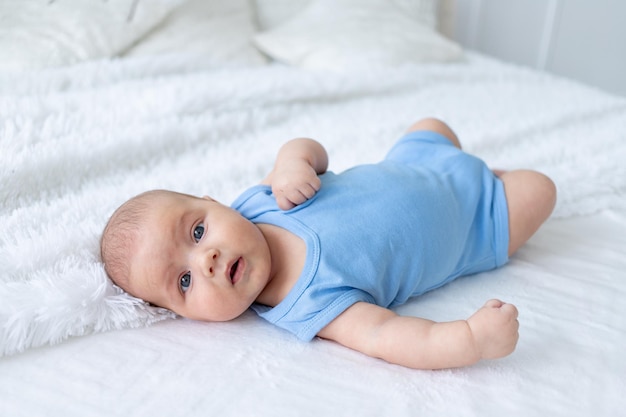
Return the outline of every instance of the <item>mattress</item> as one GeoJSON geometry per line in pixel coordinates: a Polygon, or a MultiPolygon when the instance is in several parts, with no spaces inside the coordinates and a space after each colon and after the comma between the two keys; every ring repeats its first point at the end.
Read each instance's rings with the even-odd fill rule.
{"type": "Polygon", "coordinates": [[[149,327],[108,332],[69,340],[63,344],[35,349],[0,360],[0,411],[7,416],[66,415],[135,416],[166,415],[287,415],[310,416],[328,415],[407,416],[420,415],[497,416],[503,413],[518,416],[564,415],[573,416],[619,416],[624,406],[626,363],[623,353],[625,328],[624,317],[626,224],[626,215],[612,210],[588,216],[551,220],[503,269],[459,280],[398,308],[399,313],[448,320],[466,316],[487,297],[498,296],[517,304],[520,311],[520,341],[515,352],[506,358],[459,369],[439,371],[416,371],[383,362],[320,339],[307,344],[247,313],[236,321],[225,323],[205,323],[182,319],[162,321],[149,327]]]}

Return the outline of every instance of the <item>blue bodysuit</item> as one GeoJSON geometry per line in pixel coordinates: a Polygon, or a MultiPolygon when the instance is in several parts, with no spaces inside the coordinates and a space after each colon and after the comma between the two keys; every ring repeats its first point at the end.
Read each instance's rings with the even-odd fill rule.
{"type": "Polygon", "coordinates": [[[429,130],[408,133],[396,143],[383,161],[377,164],[360,165],[338,174],[330,172],[320,175],[322,186],[313,198],[287,212],[279,209],[269,186],[258,185],[246,190],[231,206],[254,223],[265,223],[283,227],[303,239],[307,249],[305,265],[298,281],[285,298],[273,308],[258,304],[251,306],[261,317],[293,333],[302,340],[310,340],[331,321],[353,304],[360,301],[391,307],[405,302],[410,298],[443,285],[460,276],[481,272],[503,265],[508,259],[508,216],[503,184],[482,161],[454,147],[445,137],[429,130]]]}

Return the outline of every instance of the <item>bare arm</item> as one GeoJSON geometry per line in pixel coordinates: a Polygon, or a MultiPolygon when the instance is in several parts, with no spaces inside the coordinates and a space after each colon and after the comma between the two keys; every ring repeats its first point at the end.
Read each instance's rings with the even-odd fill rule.
{"type": "Polygon", "coordinates": [[[513,305],[490,299],[486,304],[467,320],[438,323],[420,318],[399,316],[390,310],[371,304],[360,302],[353,305],[318,333],[320,337],[330,339],[371,356],[380,358],[392,363],[419,369],[436,369],[458,367],[470,365],[481,359],[492,359],[508,355],[513,351],[518,339],[517,311],[513,305]]]}
{"type": "Polygon", "coordinates": [[[317,175],[324,173],[328,166],[328,157],[326,151],[322,145],[313,139],[297,138],[286,143],[280,148],[273,169],[261,183],[271,186],[279,207],[284,210],[290,209],[312,197],[320,189],[321,182],[317,175]]]}

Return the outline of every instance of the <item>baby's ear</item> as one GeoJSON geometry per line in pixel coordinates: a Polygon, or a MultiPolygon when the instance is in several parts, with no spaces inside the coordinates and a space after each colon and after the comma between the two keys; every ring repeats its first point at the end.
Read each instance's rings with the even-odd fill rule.
{"type": "Polygon", "coordinates": [[[207,195],[206,195],[201,198],[209,201],[216,201],[207,195]]]}

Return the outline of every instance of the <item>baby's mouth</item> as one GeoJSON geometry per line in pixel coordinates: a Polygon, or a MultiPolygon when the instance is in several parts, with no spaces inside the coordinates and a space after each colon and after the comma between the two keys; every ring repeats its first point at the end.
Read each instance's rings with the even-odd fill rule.
{"type": "Polygon", "coordinates": [[[230,269],[229,276],[230,274],[230,279],[233,284],[235,283],[236,274],[239,264],[241,258],[238,258],[233,264],[230,269]]]}

